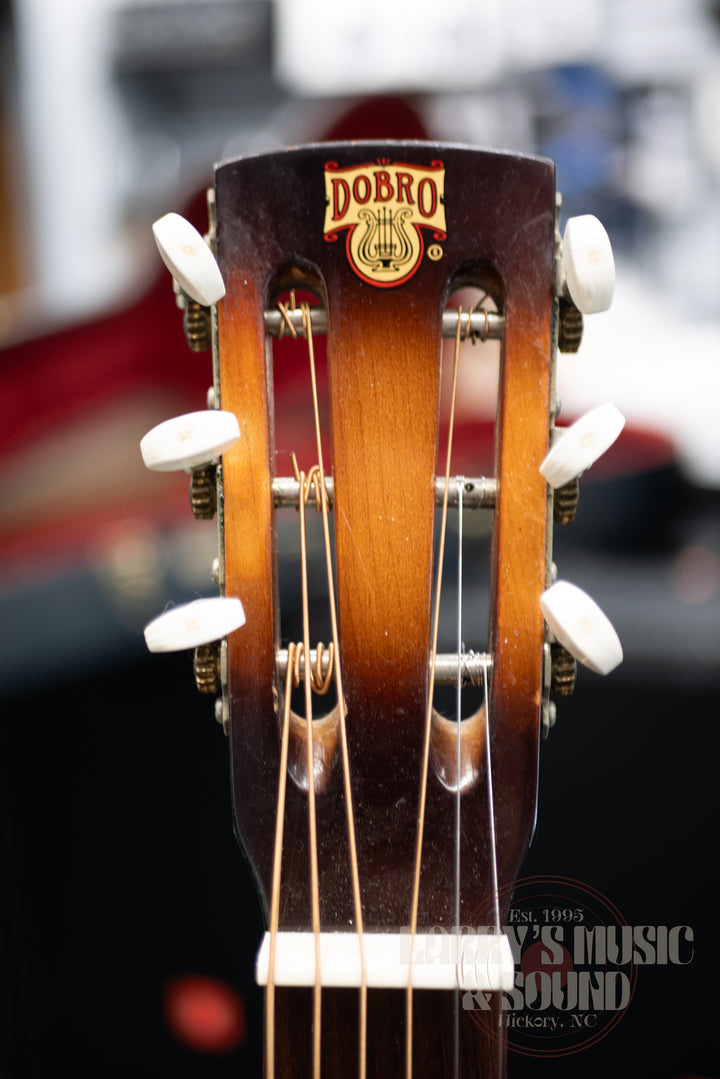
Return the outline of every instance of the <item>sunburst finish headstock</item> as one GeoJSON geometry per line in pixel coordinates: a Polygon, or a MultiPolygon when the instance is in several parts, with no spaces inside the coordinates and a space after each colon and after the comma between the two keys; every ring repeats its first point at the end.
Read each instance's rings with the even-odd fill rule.
{"type": "MultiPolygon", "coordinates": [[[[311,1074],[321,1058],[334,1061],[326,1074],[344,1074],[357,1060],[386,1058],[387,1074],[400,1074],[410,1052],[417,1074],[438,1074],[455,997],[437,985],[403,1004],[378,987],[391,960],[370,958],[331,984],[361,987],[366,1015],[347,1032],[343,995],[317,1010],[333,940],[379,935],[471,924],[478,907],[517,876],[534,827],[539,739],[551,720],[552,655],[571,653],[604,671],[622,658],[614,633],[588,596],[552,584],[552,505],[620,430],[615,414],[590,418],[578,433],[556,435],[554,359],[559,335],[578,344],[581,313],[608,306],[613,264],[604,232],[594,219],[575,219],[560,241],[553,164],[543,159],[420,142],[320,144],[226,163],[216,169],[209,250],[172,221],[162,229],[162,250],[186,304],[205,309],[214,345],[214,408],[205,427],[187,416],[145,444],[149,467],[217,468],[221,592],[243,604],[208,614],[200,666],[215,670],[219,713],[229,733],[235,827],[254,870],[271,926],[269,983],[282,965],[282,930],[323,942],[289,965],[306,966],[315,1004],[281,989],[268,1014],[278,1046],[269,1053],[288,1074],[311,1074]],[[449,514],[491,514],[490,615],[485,635],[448,655],[437,650],[440,560],[449,514]],[[463,340],[501,341],[492,471],[458,480],[452,445],[458,364],[469,362],[463,340]],[[274,341],[281,335],[300,338],[293,356],[294,427],[276,422],[274,341]],[[308,591],[306,517],[320,510],[328,583],[321,613],[308,591]],[[296,512],[300,532],[296,587],[280,581],[278,563],[279,515],[296,512]],[[441,716],[432,689],[443,681],[485,683],[481,706],[441,716]],[[377,1017],[391,1013],[407,1031],[415,1008],[426,1049],[380,1029],[377,1017]],[[471,312],[448,306],[454,293],[471,286],[485,299],[471,312]],[[314,1034],[295,1042],[287,1024],[306,1009],[314,1034]],[[298,622],[289,621],[282,605],[293,591],[303,596],[298,622]],[[457,340],[442,372],[442,336],[457,340]],[[330,634],[323,647],[311,635],[318,620],[330,634]],[[295,623],[303,628],[296,641],[286,637],[295,623]],[[319,693],[333,685],[328,705],[319,693]],[[299,451],[293,474],[289,450],[299,451]]],[[[463,1075],[497,1073],[497,1040],[462,1023],[463,1075]]],[[[465,409],[464,456],[483,458],[465,409]]],[[[184,648],[198,636],[172,625],[168,635],[184,648]]],[[[497,903],[498,929],[506,911],[497,903]]]]}

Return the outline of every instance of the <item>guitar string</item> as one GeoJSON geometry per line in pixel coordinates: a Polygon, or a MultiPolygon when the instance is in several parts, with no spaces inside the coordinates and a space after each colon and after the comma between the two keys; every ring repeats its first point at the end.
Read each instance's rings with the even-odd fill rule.
{"type": "MultiPolygon", "coordinates": [[[[489,681],[489,667],[486,655],[482,658],[483,674],[483,707],[485,715],[485,747],[489,833],[491,853],[491,865],[494,925],[496,934],[500,935],[502,931],[499,901],[498,867],[497,862],[497,839],[494,804],[491,751],[491,727],[489,681]]],[[[501,1013],[498,997],[497,1033],[498,1055],[498,1075],[502,1078],[504,1074],[504,1053],[505,1043],[500,1021],[501,1013]]],[[[486,341],[489,334],[489,317],[487,308],[483,306],[485,318],[484,332],[480,339],[486,341]]],[[[489,293],[485,291],[479,302],[484,305],[489,293]]],[[[471,334],[472,341],[475,345],[476,336],[471,334]]],[[[468,319],[468,329],[471,324],[468,319]]]]}
{"type": "MultiPolygon", "coordinates": [[[[497,835],[494,805],[494,795],[491,752],[491,726],[489,680],[489,668],[487,656],[483,656],[481,661],[483,669],[483,707],[485,715],[485,753],[487,785],[488,820],[491,855],[491,867],[494,927],[497,935],[502,935],[501,915],[500,911],[497,854],[497,835]]],[[[505,1072],[504,1060],[506,1043],[502,1028],[500,999],[498,995],[497,1002],[497,1021],[496,1042],[498,1049],[497,1063],[499,1079],[503,1079],[505,1072]]],[[[480,340],[487,340],[488,334],[489,318],[487,308],[483,308],[485,319],[485,330],[480,340]]],[[[480,301],[482,305],[489,293],[485,292],[480,301]]],[[[475,345],[476,335],[471,335],[471,342],[475,345]]],[[[468,329],[471,322],[468,318],[468,329]]]]}
{"type": "Polygon", "coordinates": [[[305,702],[308,791],[308,817],[311,881],[311,913],[315,952],[315,974],[313,990],[313,1079],[320,1079],[322,980],[320,942],[319,884],[314,769],[314,743],[312,693],[312,680],[309,673],[310,655],[306,523],[305,507],[310,488],[305,475],[301,470],[300,475],[299,507],[301,563],[303,646],[305,659],[305,676],[304,680],[305,702]]]}
{"type": "Polygon", "coordinates": [[[488,690],[488,662],[485,655],[482,659],[483,671],[483,692],[486,721],[486,736],[485,745],[487,780],[487,790],[489,829],[491,852],[491,866],[493,890],[493,910],[496,930],[501,933],[499,898],[496,828],[490,744],[490,698],[488,690]]]}
{"type": "MultiPolygon", "coordinates": [[[[483,701],[486,722],[485,739],[485,749],[487,784],[488,819],[491,854],[491,865],[493,896],[493,912],[495,931],[498,936],[502,935],[501,915],[500,911],[497,854],[497,841],[492,770],[490,695],[488,687],[489,671],[487,656],[482,657],[483,674],[483,701]]],[[[497,1026],[496,1039],[498,1047],[498,1075],[501,1079],[504,1075],[504,1060],[505,1040],[501,1023],[500,997],[498,995],[497,1026]]]]}
{"type": "MultiPolygon", "coordinates": [[[[460,847],[461,833],[461,805],[462,723],[461,707],[462,703],[462,663],[463,645],[462,634],[463,612],[463,494],[464,482],[462,477],[457,476],[458,509],[457,514],[458,548],[457,565],[457,606],[456,629],[457,666],[456,683],[456,716],[457,734],[456,757],[455,841],[455,893],[456,961],[460,960],[461,928],[461,851],[460,847]]],[[[454,1011],[454,1025],[455,1029],[454,1048],[455,1078],[459,1079],[460,1071],[460,990],[455,994],[454,1011]]]]}
{"type": "MultiPolygon", "coordinates": [[[[458,659],[456,679],[456,721],[457,725],[456,766],[457,783],[455,805],[455,897],[456,961],[460,961],[462,942],[461,911],[461,810],[462,803],[461,784],[462,754],[462,656],[464,649],[462,628],[463,622],[463,508],[464,478],[460,476],[456,477],[458,504],[457,519],[458,543],[457,570],[456,647],[458,659]]],[[[462,335],[462,341],[470,340],[474,346],[478,339],[483,342],[488,339],[489,325],[488,309],[483,306],[488,294],[484,292],[480,300],[469,309],[465,329],[462,335]],[[484,332],[479,333],[471,331],[473,313],[478,309],[483,311],[485,318],[484,332]]],[[[459,985],[455,996],[454,1017],[455,1036],[454,1041],[454,1059],[455,1079],[460,1079],[460,1021],[462,993],[459,985]]]]}
{"type": "Polygon", "coordinates": [[[312,388],[321,503],[332,635],[335,657],[335,676],[338,704],[339,728],[351,872],[354,913],[358,938],[360,965],[358,1053],[358,1079],[365,1079],[367,1067],[367,976],[364,941],[362,907],[350,770],[346,725],[347,710],[343,689],[337,614],[328,511],[328,501],[323,458],[315,359],[310,307],[305,302],[301,306],[303,327],[307,342],[312,388]]]}
{"type": "Polygon", "coordinates": [[[450,479],[451,461],[461,335],[461,322],[462,308],[458,308],[458,318],[453,358],[452,387],[446,454],[445,480],[442,509],[432,632],[431,658],[425,723],[416,845],[410,920],[410,949],[408,981],[406,991],[406,1079],[412,1079],[413,1003],[413,957],[419,906],[419,894],[429,757],[439,622],[440,601],[450,479]]]}
{"type": "Polygon", "coordinates": [[[273,868],[270,917],[269,922],[269,947],[268,974],[265,995],[265,1022],[266,1042],[265,1051],[267,1079],[274,1079],[275,1071],[275,969],[279,911],[281,869],[286,792],[291,692],[297,645],[291,641],[288,647],[288,659],[283,717],[274,845],[273,868]]]}
{"type": "MultiPolygon", "coordinates": [[[[310,718],[308,738],[308,775],[312,777],[312,704],[308,705],[308,686],[319,695],[327,693],[332,680],[334,665],[334,643],[329,645],[327,671],[324,676],[322,671],[325,646],[321,641],[317,643],[315,669],[310,666],[308,608],[305,602],[303,616],[303,643],[289,643],[288,651],[280,766],[273,871],[270,925],[270,937],[266,994],[266,1055],[268,1079],[274,1076],[275,967],[279,921],[279,903],[289,735],[289,720],[291,709],[291,687],[298,687],[303,676],[306,684],[306,713],[310,718]],[[304,659],[304,673],[301,677],[301,663],[304,659]]],[[[300,558],[303,575],[307,577],[307,548],[304,510],[314,485],[318,504],[317,466],[313,466],[307,476],[299,471],[294,453],[292,459],[293,471],[299,487],[300,534],[300,558]]],[[[319,936],[315,934],[316,949],[316,997],[321,987],[319,953],[319,936]]],[[[318,909],[319,890],[314,888],[313,911],[318,909]]],[[[311,843],[316,830],[311,823],[311,843]]],[[[318,1050],[313,1057],[319,1062],[320,1057],[318,1050]]],[[[316,1022],[314,1029],[320,1032],[320,1025],[316,1022]]],[[[312,878],[317,884],[317,872],[312,878]]]]}
{"type": "MultiPolygon", "coordinates": [[[[275,1073],[275,965],[277,950],[277,932],[280,926],[280,890],[283,856],[283,838],[285,823],[285,799],[287,788],[287,762],[290,720],[291,687],[299,670],[300,647],[291,640],[287,647],[287,670],[285,676],[285,697],[283,709],[283,727],[281,736],[280,773],[277,783],[277,803],[275,811],[275,833],[273,854],[272,885],[270,904],[270,944],[268,956],[268,979],[264,996],[264,1012],[266,1016],[266,1046],[265,1050],[267,1079],[274,1079],[275,1073]]],[[[279,304],[281,315],[281,330],[279,337],[283,337],[283,325],[285,321],[293,337],[297,337],[296,331],[288,316],[284,304],[279,304]]],[[[309,663],[311,656],[307,656],[304,663],[309,663]]],[[[302,495],[302,488],[300,483],[300,499],[302,495]]]]}

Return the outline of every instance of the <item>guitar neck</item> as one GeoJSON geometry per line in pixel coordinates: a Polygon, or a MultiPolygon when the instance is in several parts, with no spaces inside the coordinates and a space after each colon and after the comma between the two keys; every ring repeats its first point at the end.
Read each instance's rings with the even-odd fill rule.
{"type": "MultiPolygon", "coordinates": [[[[289,283],[316,291],[327,314],[327,392],[330,404],[326,445],[332,447],[333,515],[340,649],[365,932],[392,930],[409,924],[428,694],[436,499],[433,477],[442,473],[446,448],[440,444],[440,350],[443,308],[454,289],[469,282],[492,293],[505,321],[501,366],[501,421],[497,426],[497,483],[491,596],[493,771],[503,795],[498,825],[507,838],[498,855],[501,880],[517,875],[534,817],[543,635],[539,598],[546,584],[547,489],[538,469],[547,449],[552,361],[552,269],[555,202],[553,169],[548,163],[489,155],[474,169],[475,157],[457,149],[414,146],[401,151],[428,172],[442,161],[447,232],[439,259],[425,258],[411,286],[379,287],[358,280],[341,233],[332,241],[323,232],[322,178],[335,147],[290,152],[278,159],[270,185],[242,161],[223,166],[217,173],[217,247],[228,290],[219,318],[219,379],[223,408],[242,416],[246,452],[226,454],[223,467],[226,590],[243,596],[249,631],[231,638],[228,655],[231,755],[237,827],[270,902],[271,845],[277,761],[273,679],[279,612],[266,602],[275,589],[273,466],[275,455],[267,387],[272,384],[263,312],[289,283]],[[236,229],[221,208],[260,205],[265,208],[236,229]],[[284,222],[270,241],[263,222],[284,222]],[[303,266],[294,266],[302,227],[303,266]],[[508,566],[516,578],[508,589],[508,566]]],[[[431,780],[426,793],[418,926],[451,925],[470,922],[478,902],[492,892],[493,854],[487,823],[487,789],[481,738],[474,744],[474,781],[463,795],[463,816],[478,826],[462,830],[459,891],[447,858],[453,847],[454,794],[431,780]]],[[[497,1024],[463,1009],[458,994],[423,990],[413,1000],[413,1075],[453,1074],[456,1051],[463,1076],[504,1074],[497,1024]]],[[[336,763],[317,805],[319,912],[323,930],[342,929],[354,922],[345,801],[336,763]]],[[[307,794],[291,783],[285,801],[285,830],[294,837],[292,857],[283,859],[281,921],[291,927],[306,925],[311,906],[311,874],[293,867],[308,865],[307,794]]],[[[373,1074],[403,1075],[407,1018],[405,993],[369,989],[366,1054],[373,1074]]],[[[322,990],[322,1073],[342,1075],[357,1072],[359,995],[351,990],[322,990]]],[[[277,1074],[312,1075],[312,991],[277,989],[277,1074]]],[[[388,156],[388,147],[343,147],[341,175],[358,177],[353,168],[388,156]]]]}
{"type": "MultiPolygon", "coordinates": [[[[426,990],[414,994],[413,1064],[412,1075],[419,1078],[457,1075],[470,1079],[504,1079],[507,1075],[507,1051],[496,1000],[488,992],[485,1009],[463,1009],[460,995],[441,991],[426,990]]],[[[367,1073],[377,1079],[399,1079],[407,1074],[405,1035],[406,1011],[405,994],[400,990],[369,990],[367,1033],[367,1073]]],[[[313,1075],[312,1042],[313,1011],[311,990],[278,988],[276,1023],[277,1034],[275,1072],[286,1079],[306,1079],[313,1075]]],[[[359,1075],[358,996],[356,991],[348,989],[323,990],[322,1017],[322,1074],[331,1077],[359,1075]]]]}
{"type": "Polygon", "coordinates": [[[620,432],[616,414],[596,409],[554,444],[557,339],[577,348],[584,311],[609,303],[612,262],[606,235],[595,219],[574,218],[560,243],[553,165],[543,159],[418,142],[325,144],[227,162],[216,169],[211,235],[217,263],[200,237],[170,214],[155,225],[158,244],[177,281],[193,348],[214,343],[213,408],[149,433],[142,448],[149,467],[190,469],[195,510],[219,509],[221,596],[163,616],[145,630],[153,648],[195,646],[198,681],[219,696],[217,711],[229,736],[235,828],[255,874],[269,929],[258,957],[258,978],[266,987],[266,1076],[503,1077],[507,1068],[502,997],[514,984],[514,958],[502,926],[535,822],[539,737],[552,725],[550,690],[571,691],[576,656],[603,674],[622,658],[618,640],[594,602],[565,581],[551,585],[552,514],[568,520],[577,476],[620,432]],[[491,474],[481,475],[483,425],[471,422],[463,450],[473,463],[472,482],[458,476],[453,451],[460,369],[477,342],[501,339],[491,474]],[[465,495],[469,512],[490,514],[489,620],[482,630],[477,605],[462,599],[465,495]],[[438,652],[448,527],[456,529],[455,653],[438,652]],[[445,715],[436,687],[449,677],[455,687],[455,706],[445,715]],[[453,297],[467,287],[477,291],[477,310],[463,313],[453,297]],[[318,512],[320,557],[313,564],[308,518],[318,512]],[[466,683],[479,683],[482,697],[467,705],[466,683]],[[448,328],[455,337],[451,361],[441,347],[448,328]],[[290,529],[292,560],[277,548],[290,529]],[[323,643],[310,636],[319,623],[330,635],[323,643]]]}

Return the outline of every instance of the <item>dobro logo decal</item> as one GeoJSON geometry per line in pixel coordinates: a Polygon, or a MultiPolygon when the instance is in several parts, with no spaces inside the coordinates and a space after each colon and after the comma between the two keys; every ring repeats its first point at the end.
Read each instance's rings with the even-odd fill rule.
{"type": "Polygon", "coordinates": [[[425,252],[424,230],[429,230],[433,241],[427,249],[428,256],[436,260],[442,257],[440,242],[446,239],[444,196],[445,171],[442,162],[434,161],[428,166],[393,163],[388,159],[380,159],[375,163],[343,168],[333,161],[325,164],[325,184],[326,206],[323,236],[329,242],[337,241],[340,230],[347,230],[346,251],[352,269],[363,280],[372,285],[383,288],[397,287],[417,272],[425,252]]]}

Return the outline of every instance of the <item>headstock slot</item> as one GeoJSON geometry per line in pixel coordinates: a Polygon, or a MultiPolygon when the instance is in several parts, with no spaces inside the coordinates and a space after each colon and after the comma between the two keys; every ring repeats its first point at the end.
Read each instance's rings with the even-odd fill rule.
{"type": "MultiPolygon", "coordinates": [[[[475,500],[478,477],[484,483],[495,482],[495,422],[499,389],[499,372],[502,341],[489,319],[492,315],[502,318],[502,284],[486,265],[464,267],[450,286],[446,312],[459,310],[471,319],[474,332],[468,327],[461,330],[455,428],[453,437],[451,493],[452,499],[448,513],[444,566],[439,567],[436,549],[435,574],[443,572],[443,611],[440,619],[438,649],[440,655],[457,652],[457,567],[462,552],[463,597],[462,612],[464,648],[476,653],[488,649],[491,558],[494,498],[478,506],[475,500]],[[461,497],[457,490],[458,477],[463,479],[461,497]],[[462,515],[457,506],[462,496],[462,515]],[[484,324],[482,316],[486,311],[489,317],[484,324]],[[460,521],[463,538],[460,552],[460,521]]],[[[446,443],[451,401],[454,340],[445,335],[442,347],[442,386],[440,408],[440,450],[442,456],[446,443]]],[[[457,713],[457,695],[455,685],[448,684],[447,678],[436,678],[433,703],[439,715],[454,719],[457,713]]],[[[466,678],[463,685],[460,707],[463,720],[476,715],[482,704],[483,690],[479,680],[466,678]]],[[[441,505],[436,515],[436,536],[440,535],[441,505]]]]}
{"type": "MultiPolygon", "coordinates": [[[[477,327],[477,315],[486,315],[476,332],[470,332],[470,322],[454,340],[444,340],[442,350],[442,387],[440,407],[440,457],[447,456],[450,416],[454,413],[451,465],[453,507],[448,513],[443,545],[444,557],[441,564],[436,539],[435,580],[442,575],[438,652],[473,656],[488,649],[491,548],[494,504],[476,510],[471,499],[473,481],[464,479],[467,468],[488,478],[495,475],[494,426],[498,394],[501,339],[490,337],[490,315],[502,312],[502,285],[488,266],[465,267],[452,285],[446,310],[464,311],[477,327]],[[457,385],[453,399],[453,373],[457,361],[457,385]]],[[[465,662],[457,664],[452,679],[434,677],[433,685],[430,760],[435,779],[450,792],[462,791],[463,796],[478,783],[485,768],[486,713],[484,679],[467,675],[465,662]]],[[[442,508],[436,514],[436,537],[442,536],[442,508]]]]}
{"type": "MultiPolygon", "coordinates": [[[[313,267],[294,266],[283,269],[269,287],[266,310],[281,315],[280,329],[268,339],[268,353],[271,357],[273,378],[283,386],[284,408],[274,410],[275,476],[297,479],[295,472],[300,468],[307,475],[318,462],[317,446],[307,340],[299,316],[305,304],[314,312],[327,310],[324,282],[313,267]],[[289,291],[282,286],[293,285],[289,291]]],[[[279,608],[281,645],[286,650],[290,642],[303,641],[301,589],[301,561],[298,494],[291,506],[275,505],[279,594],[283,598],[279,608]]],[[[319,476],[309,490],[304,517],[306,544],[306,567],[310,599],[310,632],[312,648],[318,643],[326,648],[326,668],[332,637],[323,522],[320,511],[319,476]]],[[[314,344],[315,370],[324,471],[330,476],[331,449],[328,410],[327,367],[324,335],[318,336],[314,344]]],[[[335,709],[338,701],[333,677],[320,695],[313,690],[313,721],[318,724],[335,709]]],[[[302,681],[292,691],[293,729],[299,739],[306,719],[304,692],[302,681]]],[[[329,538],[334,562],[334,535],[332,505],[329,498],[329,538]]],[[[281,711],[285,689],[285,674],[278,671],[277,684],[281,711]]],[[[300,763],[292,774],[307,786],[306,768],[300,763]]],[[[321,772],[327,772],[330,759],[326,756],[321,772]]],[[[319,733],[333,725],[325,722],[319,733]]],[[[304,673],[304,657],[299,665],[304,673]]]]}

